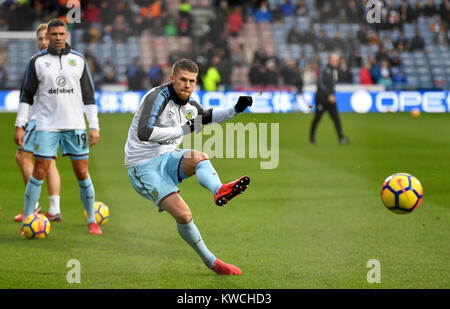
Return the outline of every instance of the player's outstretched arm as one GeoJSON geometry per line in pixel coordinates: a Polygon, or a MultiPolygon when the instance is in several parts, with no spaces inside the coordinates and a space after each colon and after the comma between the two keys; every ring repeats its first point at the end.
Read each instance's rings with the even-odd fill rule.
{"type": "Polygon", "coordinates": [[[216,123],[227,121],[233,118],[237,114],[239,114],[245,111],[247,107],[252,106],[253,100],[251,96],[240,96],[238,100],[234,106],[227,108],[217,108],[206,110],[203,114],[203,124],[216,123]]]}

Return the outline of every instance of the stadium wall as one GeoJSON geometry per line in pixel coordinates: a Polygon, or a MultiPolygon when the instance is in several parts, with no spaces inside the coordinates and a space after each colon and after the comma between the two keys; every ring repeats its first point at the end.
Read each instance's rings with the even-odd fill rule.
{"type": "MultiPolygon", "coordinates": [[[[358,90],[356,91],[340,91],[336,93],[339,109],[342,112],[366,113],[371,112],[408,112],[416,109],[425,113],[450,113],[450,92],[446,91],[376,91],[358,90]]],[[[191,96],[200,103],[204,108],[232,106],[240,95],[251,95],[254,99],[254,103],[250,110],[255,113],[286,113],[298,111],[305,113],[311,112],[314,108],[314,101],[315,91],[306,91],[301,94],[287,91],[273,92],[238,92],[234,91],[222,92],[208,92],[198,91],[191,96]]],[[[140,100],[146,92],[142,91],[118,91],[114,92],[102,91],[95,94],[100,113],[133,113],[137,111],[140,100]]],[[[0,91],[0,112],[16,112],[19,100],[19,90],[0,91]]]]}

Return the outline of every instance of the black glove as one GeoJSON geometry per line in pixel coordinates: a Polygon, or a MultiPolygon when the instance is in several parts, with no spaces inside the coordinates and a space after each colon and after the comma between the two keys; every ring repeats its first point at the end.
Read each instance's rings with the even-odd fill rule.
{"type": "Polygon", "coordinates": [[[188,121],[182,126],[183,134],[184,135],[190,134],[191,133],[195,131],[197,133],[201,132],[202,130],[202,115],[198,115],[197,117],[188,121]]]}
{"type": "Polygon", "coordinates": [[[237,113],[241,113],[244,112],[247,107],[252,105],[253,100],[251,96],[240,96],[234,108],[237,113]]]}

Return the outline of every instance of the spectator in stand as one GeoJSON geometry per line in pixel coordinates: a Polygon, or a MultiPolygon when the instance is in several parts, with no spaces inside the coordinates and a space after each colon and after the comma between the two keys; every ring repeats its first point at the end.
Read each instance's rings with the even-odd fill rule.
{"type": "Polygon", "coordinates": [[[179,14],[181,18],[183,18],[185,17],[189,19],[191,18],[191,14],[192,8],[188,0],[181,0],[181,2],[179,8],[179,14]]]}
{"type": "Polygon", "coordinates": [[[448,45],[450,42],[446,34],[446,30],[445,27],[440,27],[440,29],[438,33],[436,33],[433,39],[433,43],[437,45],[448,45]]]}
{"type": "Polygon", "coordinates": [[[101,16],[100,7],[95,4],[97,3],[90,2],[86,4],[88,5],[84,11],[84,20],[89,23],[96,23],[101,22],[101,16]]]}
{"type": "Polygon", "coordinates": [[[103,84],[113,84],[117,83],[116,69],[109,59],[108,58],[105,62],[105,63],[103,66],[104,75],[102,81],[103,84]]]}
{"type": "Polygon", "coordinates": [[[316,65],[312,62],[307,62],[305,66],[305,68],[303,72],[303,84],[306,85],[314,85],[317,81],[317,74],[316,65]]]}
{"type": "Polygon", "coordinates": [[[400,52],[406,51],[408,49],[409,43],[408,39],[406,37],[404,32],[402,30],[399,34],[399,38],[394,42],[394,48],[398,50],[400,52]]]}
{"type": "Polygon", "coordinates": [[[338,83],[350,84],[353,83],[353,79],[352,74],[349,69],[347,63],[346,59],[344,57],[340,57],[339,61],[338,72],[338,83]]]}
{"type": "Polygon", "coordinates": [[[229,34],[234,37],[238,36],[243,27],[242,6],[238,5],[232,9],[232,10],[229,16],[228,15],[229,34]]]}
{"type": "Polygon", "coordinates": [[[281,8],[281,4],[280,3],[276,3],[274,8],[272,11],[272,23],[278,25],[283,23],[284,15],[284,14],[281,8]]]}
{"type": "Polygon", "coordinates": [[[98,85],[98,84],[101,80],[102,76],[102,68],[98,62],[93,52],[89,49],[86,49],[84,53],[85,58],[89,68],[89,70],[93,78],[95,88],[97,89],[98,85]]]}
{"type": "Polygon", "coordinates": [[[307,6],[304,1],[305,0],[298,0],[295,6],[295,16],[299,17],[303,17],[308,16],[309,12],[309,10],[307,6]]]}
{"type": "Polygon", "coordinates": [[[295,85],[297,81],[299,73],[297,69],[298,67],[296,64],[294,60],[289,57],[285,57],[285,58],[281,65],[280,71],[280,75],[282,79],[283,83],[283,85],[295,85]]]}
{"type": "Polygon", "coordinates": [[[287,35],[287,40],[286,40],[288,44],[298,44],[302,42],[302,36],[298,28],[297,24],[294,24],[289,31],[287,35]]]}
{"type": "Polygon", "coordinates": [[[392,85],[392,80],[391,73],[388,61],[384,60],[383,59],[380,63],[380,77],[378,80],[378,84],[384,85],[386,88],[390,88],[392,85]]]}
{"type": "Polygon", "coordinates": [[[116,14],[114,8],[112,8],[112,5],[110,1],[104,0],[100,2],[100,22],[104,25],[112,25],[114,21],[116,14]]]}
{"type": "Polygon", "coordinates": [[[338,50],[344,52],[346,51],[346,42],[342,39],[341,32],[337,29],[335,32],[334,37],[331,41],[330,39],[330,47],[331,49],[336,51],[338,50]]]}
{"type": "Polygon", "coordinates": [[[292,4],[290,0],[284,0],[284,2],[281,6],[281,9],[285,17],[286,16],[293,16],[295,12],[295,8],[293,4],[292,4]]]}
{"type": "Polygon", "coordinates": [[[208,68],[205,75],[203,77],[202,75],[203,85],[203,90],[206,91],[216,91],[218,85],[221,81],[221,77],[219,72],[218,67],[221,61],[221,60],[220,56],[216,55],[215,55],[212,60],[211,64],[208,68]]]}
{"type": "Polygon", "coordinates": [[[327,3],[326,1],[322,7],[321,7],[319,20],[322,21],[327,21],[332,18],[334,17],[334,12],[333,12],[331,3],[327,1],[327,3]]]}
{"type": "Polygon", "coordinates": [[[222,34],[224,32],[226,23],[228,21],[229,9],[228,2],[225,0],[221,0],[219,5],[220,6],[215,9],[215,18],[211,19],[210,18],[209,24],[211,32],[212,33],[218,34],[222,34]]]}
{"type": "Polygon", "coordinates": [[[150,21],[142,15],[141,14],[137,14],[130,22],[130,28],[131,32],[130,35],[136,36],[140,36],[143,31],[149,29],[150,27],[150,21]]]}
{"type": "Polygon", "coordinates": [[[319,36],[315,42],[315,50],[318,51],[329,51],[333,49],[332,43],[329,39],[326,33],[323,29],[320,29],[319,34],[319,36]]]}
{"type": "Polygon", "coordinates": [[[413,19],[416,23],[417,22],[419,18],[424,17],[424,13],[425,15],[423,4],[421,0],[417,0],[414,7],[413,14],[413,19]]]}
{"type": "MultiPolygon", "coordinates": [[[[347,34],[346,38],[344,42],[345,51],[348,53],[350,53],[355,50],[359,50],[359,44],[357,40],[353,35],[352,31],[348,31],[347,34]]],[[[359,64],[358,67],[360,66],[359,64]]]]}
{"type": "Polygon", "coordinates": [[[376,61],[377,60],[373,57],[371,57],[370,59],[369,57],[370,65],[370,73],[372,81],[374,84],[378,83],[378,82],[381,77],[381,72],[380,63],[376,61]]]}
{"type": "Polygon", "coordinates": [[[178,35],[183,36],[190,36],[191,34],[191,18],[189,17],[181,17],[178,24],[178,35]]]}
{"type": "Polygon", "coordinates": [[[161,65],[158,64],[156,58],[154,58],[152,62],[152,64],[149,70],[148,75],[151,85],[152,88],[156,87],[160,85],[161,85],[164,74],[161,65]]]}
{"type": "Polygon", "coordinates": [[[377,62],[381,62],[383,60],[389,61],[389,56],[386,48],[381,42],[378,47],[378,51],[376,53],[375,58],[377,62]]]}
{"type": "Polygon", "coordinates": [[[366,61],[362,67],[360,69],[360,73],[359,71],[360,77],[360,84],[363,85],[372,85],[373,83],[370,71],[371,69],[371,67],[370,62],[366,61]]]}
{"type": "Polygon", "coordinates": [[[163,4],[161,0],[155,0],[154,2],[150,4],[149,8],[148,15],[151,20],[157,19],[161,17],[161,15],[163,8],[163,4]]]}
{"type": "Polygon", "coordinates": [[[424,10],[423,10],[425,18],[426,17],[432,17],[436,14],[438,13],[438,12],[434,3],[434,0],[427,0],[427,2],[425,6],[424,5],[424,10]]]}
{"type": "Polygon", "coordinates": [[[153,19],[153,23],[150,29],[151,30],[151,34],[156,37],[163,37],[165,34],[165,28],[163,24],[162,25],[162,20],[160,17],[153,19]]]}
{"type": "Polygon", "coordinates": [[[243,67],[249,67],[253,60],[253,56],[250,49],[245,49],[245,44],[241,43],[233,49],[232,50],[231,55],[231,59],[234,66],[243,67]]]}
{"type": "Polygon", "coordinates": [[[315,46],[316,42],[316,39],[314,31],[312,27],[309,27],[303,34],[303,43],[307,44],[311,44],[311,45],[315,46]]]}
{"type": "Polygon", "coordinates": [[[360,44],[365,45],[369,43],[369,38],[368,29],[366,25],[362,25],[358,31],[357,32],[357,38],[360,44]]]}
{"type": "Polygon", "coordinates": [[[419,51],[424,49],[425,44],[424,40],[421,36],[420,31],[417,29],[416,28],[415,35],[412,39],[411,38],[409,49],[409,51],[419,51]]]}
{"type": "Polygon", "coordinates": [[[86,43],[96,43],[100,40],[101,36],[101,35],[99,31],[96,27],[91,27],[84,30],[82,35],[81,38],[81,42],[86,43]]]}
{"type": "Polygon", "coordinates": [[[266,62],[268,59],[268,57],[265,51],[263,46],[261,44],[255,52],[253,57],[254,61],[257,59],[260,61],[261,65],[265,66],[266,62]]]}
{"type": "Polygon", "coordinates": [[[398,87],[402,87],[407,83],[407,79],[405,74],[403,70],[403,68],[399,67],[396,73],[392,73],[392,83],[393,85],[398,87]]]}
{"type": "Polygon", "coordinates": [[[254,13],[254,17],[255,21],[259,23],[262,22],[266,22],[271,23],[272,21],[272,17],[271,12],[269,8],[267,1],[263,0],[260,4],[259,6],[254,13]]]}
{"type": "Polygon", "coordinates": [[[402,1],[398,7],[398,11],[400,15],[400,22],[403,23],[409,23],[413,22],[413,17],[414,19],[413,12],[414,14],[413,9],[409,3],[408,0],[402,0],[402,1]]]}
{"type": "Polygon", "coordinates": [[[384,47],[385,47],[388,52],[391,52],[394,48],[394,43],[393,43],[390,35],[386,35],[383,39],[383,43],[382,43],[384,47]]]}
{"type": "Polygon", "coordinates": [[[400,57],[397,49],[393,49],[389,58],[391,67],[396,67],[401,66],[401,59],[400,57]]]}
{"type": "Polygon", "coordinates": [[[275,86],[275,87],[279,85],[280,75],[277,69],[277,64],[275,59],[271,58],[266,63],[266,75],[267,77],[265,86],[275,86]]]}
{"type": "Polygon", "coordinates": [[[128,88],[133,91],[140,90],[144,90],[144,82],[145,80],[147,75],[142,67],[141,61],[140,61],[139,57],[136,57],[133,62],[127,69],[128,88]]]}
{"type": "Polygon", "coordinates": [[[361,67],[363,61],[358,49],[359,48],[354,48],[356,49],[350,49],[350,53],[349,57],[348,64],[350,67],[361,67]]]}
{"type": "Polygon", "coordinates": [[[129,29],[125,19],[124,15],[120,14],[116,16],[116,17],[113,24],[112,35],[113,40],[117,43],[125,43],[128,37],[128,31],[129,29]]]}
{"type": "Polygon", "coordinates": [[[112,25],[106,25],[103,27],[103,31],[101,37],[101,41],[104,43],[113,43],[113,39],[112,32],[113,28],[112,25]]]}
{"type": "Polygon", "coordinates": [[[364,13],[361,7],[357,4],[355,0],[350,0],[348,3],[348,8],[347,6],[346,13],[347,21],[350,23],[359,23],[363,22],[364,18],[364,13]]]}
{"type": "Polygon", "coordinates": [[[439,8],[439,14],[441,18],[442,21],[447,21],[447,24],[450,20],[450,1],[446,0],[442,0],[440,5],[439,8]]]}
{"type": "Polygon", "coordinates": [[[262,64],[259,58],[255,58],[253,64],[249,71],[249,80],[252,86],[259,86],[267,84],[266,77],[266,72],[265,65],[262,64]]]}
{"type": "Polygon", "coordinates": [[[168,16],[167,21],[167,22],[164,27],[165,36],[168,37],[174,37],[178,35],[177,31],[176,18],[173,16],[168,16]]]}

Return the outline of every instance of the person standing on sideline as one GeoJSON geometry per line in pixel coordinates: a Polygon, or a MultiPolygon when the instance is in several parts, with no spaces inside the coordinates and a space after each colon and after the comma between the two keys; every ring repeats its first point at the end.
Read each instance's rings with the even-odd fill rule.
{"type": "Polygon", "coordinates": [[[334,123],[340,144],[346,144],[350,142],[349,138],[344,136],[340,120],[335,93],[335,86],[338,81],[338,76],[339,56],[335,53],[330,53],[328,60],[328,65],[320,71],[317,83],[317,90],[315,100],[316,107],[315,111],[315,115],[312,122],[310,132],[310,138],[309,140],[311,144],[316,144],[315,136],[316,128],[325,111],[328,111],[334,123]]]}
{"type": "MultiPolygon", "coordinates": [[[[16,155],[16,161],[19,167],[26,185],[33,171],[33,155],[36,130],[35,109],[32,109],[30,113],[30,121],[25,126],[24,147],[19,146],[16,155]]],[[[55,160],[52,160],[46,177],[50,204],[49,209],[45,216],[51,221],[57,222],[61,221],[60,206],[60,177],[55,160]]],[[[47,24],[40,24],[36,30],[36,39],[39,50],[42,51],[48,48],[48,40],[46,36],[47,30],[47,24]]],[[[14,217],[15,222],[23,222],[23,211],[14,217]]],[[[34,212],[37,213],[42,210],[37,201],[34,212]]],[[[35,98],[36,101],[39,98],[35,98]]]]}
{"type": "Polygon", "coordinates": [[[94,94],[94,86],[86,60],[83,55],[73,50],[66,42],[68,38],[67,26],[61,19],[53,19],[48,24],[47,28],[48,48],[32,57],[26,68],[20,94],[20,101],[15,124],[15,134],[14,138],[17,145],[23,147],[24,139],[24,126],[29,120],[31,106],[36,105],[36,131],[34,153],[35,162],[32,174],[27,184],[24,199],[24,218],[33,213],[36,203],[40,197],[42,183],[48,172],[52,159],[56,158],[59,146],[63,155],[70,155],[73,169],[78,180],[81,200],[87,213],[88,230],[90,234],[101,234],[102,232],[96,221],[94,212],[95,192],[88,170],[89,146],[95,145],[100,138],[97,110],[94,94]],[[82,107],[89,123],[89,134],[86,130],[86,124],[82,107]],[[34,101],[36,95],[38,100],[34,101]]]}

